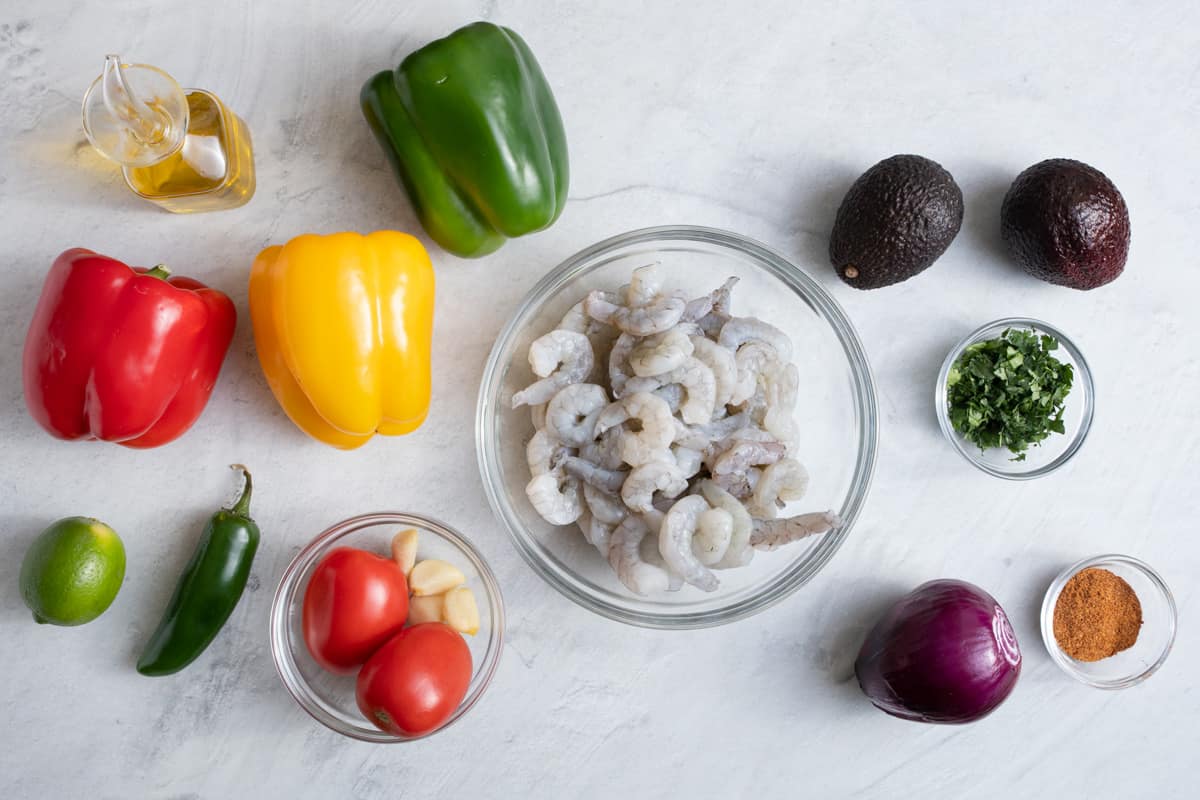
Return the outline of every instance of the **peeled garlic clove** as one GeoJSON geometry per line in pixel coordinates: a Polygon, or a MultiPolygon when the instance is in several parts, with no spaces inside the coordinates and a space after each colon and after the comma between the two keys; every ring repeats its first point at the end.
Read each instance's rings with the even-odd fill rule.
{"type": "Polygon", "coordinates": [[[435,595],[415,597],[410,599],[407,622],[410,626],[430,622],[437,622],[442,621],[444,610],[444,595],[435,595]]]}
{"type": "Polygon", "coordinates": [[[460,586],[447,592],[444,596],[442,611],[442,621],[460,633],[474,635],[478,632],[480,622],[478,609],[475,598],[471,590],[465,586],[460,586]]]}
{"type": "Polygon", "coordinates": [[[461,585],[465,582],[465,576],[458,568],[447,562],[437,559],[429,559],[416,564],[409,575],[409,586],[414,595],[421,596],[440,594],[461,585]]]}
{"type": "Polygon", "coordinates": [[[416,561],[418,541],[418,531],[413,528],[408,528],[397,533],[393,538],[391,544],[391,556],[407,577],[411,573],[416,561]]]}

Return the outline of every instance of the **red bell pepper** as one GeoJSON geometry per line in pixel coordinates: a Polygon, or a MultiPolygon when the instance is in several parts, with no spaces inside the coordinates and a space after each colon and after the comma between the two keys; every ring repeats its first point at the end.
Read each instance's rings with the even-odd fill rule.
{"type": "Polygon", "coordinates": [[[62,252],[49,271],[26,338],[23,362],[24,393],[30,413],[50,434],[63,439],[100,439],[135,448],[149,448],[170,442],[186,431],[200,415],[210,396],[236,327],[236,310],[229,297],[186,277],[169,277],[165,267],[135,268],[83,248],[62,252]]]}

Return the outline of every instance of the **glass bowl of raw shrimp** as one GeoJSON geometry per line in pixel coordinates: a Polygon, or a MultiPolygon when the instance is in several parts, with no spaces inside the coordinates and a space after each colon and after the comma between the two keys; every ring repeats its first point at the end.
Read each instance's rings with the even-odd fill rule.
{"type": "MultiPolygon", "coordinates": [[[[556,590],[593,612],[624,623],[659,629],[689,629],[725,624],[750,616],[783,600],[813,578],[845,542],[862,510],[871,482],[877,451],[877,402],[872,374],[858,334],[840,307],[816,281],[796,265],[760,243],[732,232],[692,226],[641,229],[606,239],[575,254],[546,274],[524,299],[494,345],[484,371],[476,415],[477,455],[487,498],[524,560],[556,590]],[[741,567],[713,570],[718,581],[637,594],[618,578],[601,548],[589,543],[577,524],[552,525],[535,508],[526,491],[532,480],[529,445],[537,430],[529,407],[514,408],[514,399],[538,380],[530,363],[530,345],[565,322],[563,318],[592,291],[607,300],[630,282],[634,269],[653,264],[664,291],[676,290],[693,299],[712,292],[732,277],[738,280],[727,300],[728,314],[759,318],[789,338],[798,379],[791,449],[809,474],[805,492],[778,512],[779,517],[812,517],[827,510],[837,526],[767,552],[757,552],[741,567]]],[[[609,362],[600,352],[594,376],[609,362]]]]}

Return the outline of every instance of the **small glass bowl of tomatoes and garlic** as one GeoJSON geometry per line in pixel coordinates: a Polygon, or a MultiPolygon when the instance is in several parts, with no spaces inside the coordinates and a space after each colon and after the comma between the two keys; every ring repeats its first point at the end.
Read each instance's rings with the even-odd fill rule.
{"type": "Polygon", "coordinates": [[[373,513],[342,521],[322,532],[295,557],[282,576],[271,609],[271,640],[273,660],[286,689],[309,715],[333,730],[357,740],[386,743],[421,739],[456,722],[470,710],[486,690],[498,665],[505,628],[503,602],[495,576],[479,552],[463,535],[433,518],[407,513],[373,513]]]}

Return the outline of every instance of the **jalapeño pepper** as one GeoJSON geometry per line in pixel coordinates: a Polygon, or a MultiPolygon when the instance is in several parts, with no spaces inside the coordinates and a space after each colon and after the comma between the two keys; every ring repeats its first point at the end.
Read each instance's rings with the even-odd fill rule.
{"type": "Polygon", "coordinates": [[[169,675],[181,670],[197,658],[214,639],[236,606],[243,592],[260,538],[259,528],[249,516],[252,487],[251,474],[241,464],[232,466],[242,472],[246,482],[242,494],[231,508],[218,510],[209,521],[167,607],[163,619],[147,644],[137,664],[138,673],[149,676],[169,675]]]}

